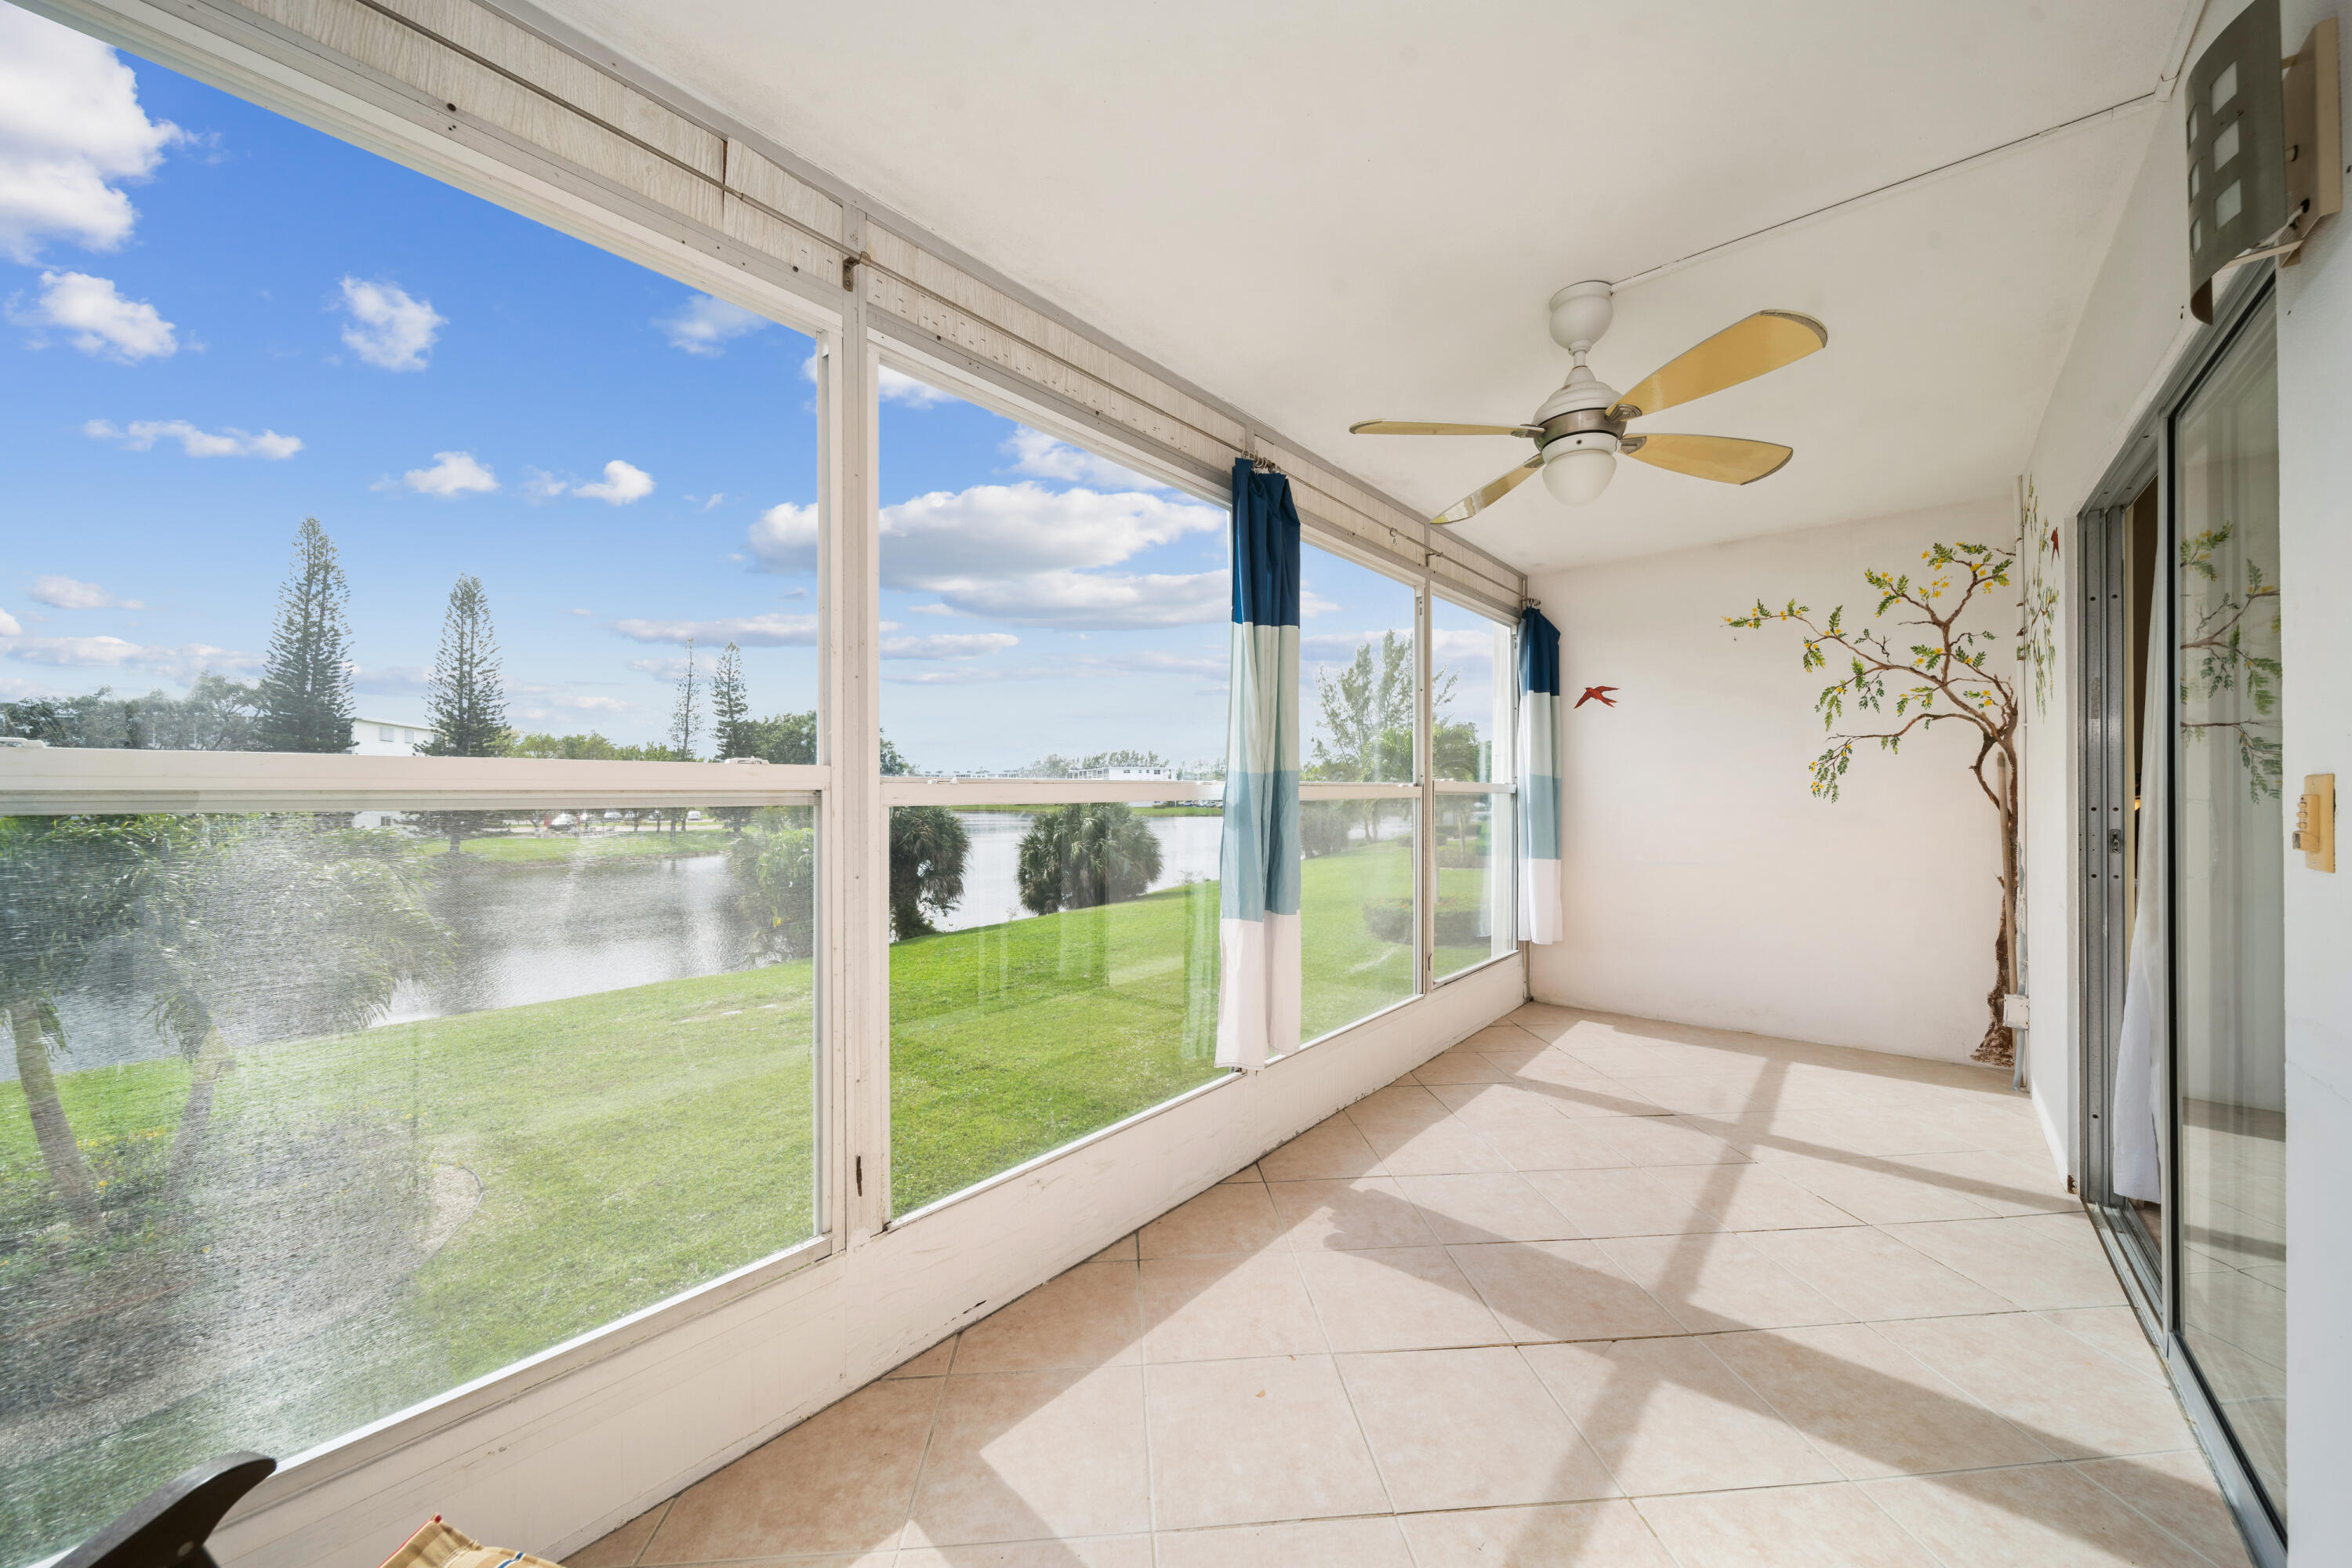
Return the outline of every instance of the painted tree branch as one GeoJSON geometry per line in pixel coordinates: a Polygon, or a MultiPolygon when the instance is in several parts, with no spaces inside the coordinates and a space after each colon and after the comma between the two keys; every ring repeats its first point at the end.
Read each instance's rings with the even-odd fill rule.
{"type": "MultiPolygon", "coordinates": [[[[1858,743],[1871,742],[1893,754],[1908,737],[1954,722],[1972,729],[1979,743],[1969,769],[2000,821],[2002,913],[1995,946],[1996,983],[1989,995],[1990,1025],[1973,1055],[1980,1061],[2012,1062],[2015,1038],[2003,1019],[2003,998],[2016,988],[2016,916],[2019,860],[2016,734],[2021,712],[2011,681],[1989,667],[2002,637],[1965,625],[1972,607],[2011,584],[2015,551],[1958,542],[1935,544],[1921,556],[1927,568],[1922,579],[1871,570],[1864,580],[1880,594],[1872,616],[1886,626],[1849,627],[1843,605],[1822,617],[1792,600],[1775,611],[1759,599],[1749,612],[1725,619],[1729,626],[1759,630],[1774,622],[1792,624],[1803,637],[1803,668],[1826,671],[1841,661],[1846,673],[1823,689],[1814,702],[1832,742],[1811,763],[1812,794],[1835,802],[1858,743]],[[1887,728],[1845,728],[1853,714],[1882,714],[1887,728]]],[[[2028,629],[2021,617],[2015,640],[2021,659],[2028,629]]]]}

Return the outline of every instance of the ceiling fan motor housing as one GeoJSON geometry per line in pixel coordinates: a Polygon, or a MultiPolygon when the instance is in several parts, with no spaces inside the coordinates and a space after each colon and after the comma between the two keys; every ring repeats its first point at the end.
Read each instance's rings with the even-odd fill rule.
{"type": "Polygon", "coordinates": [[[1538,442],[1547,459],[1559,451],[1597,448],[1616,452],[1628,421],[1611,416],[1620,394],[1598,379],[1587,366],[1580,363],[1571,372],[1566,383],[1540,406],[1529,422],[1542,431],[1538,442]]]}

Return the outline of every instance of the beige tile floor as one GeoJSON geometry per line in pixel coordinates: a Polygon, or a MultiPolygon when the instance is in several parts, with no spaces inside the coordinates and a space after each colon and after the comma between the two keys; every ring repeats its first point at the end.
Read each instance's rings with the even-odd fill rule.
{"type": "Polygon", "coordinates": [[[1993,1071],[1529,1005],[570,1558],[572,1568],[744,1563],[901,1568],[1202,1568],[1605,1564],[1612,1568],[1992,1568],[2242,1564],[2243,1552],[2206,1466],[2080,1209],[2053,1175],[2028,1105],[1993,1071]]]}

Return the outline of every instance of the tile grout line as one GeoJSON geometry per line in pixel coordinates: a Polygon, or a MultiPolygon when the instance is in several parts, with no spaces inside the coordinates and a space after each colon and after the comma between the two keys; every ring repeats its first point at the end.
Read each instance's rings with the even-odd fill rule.
{"type": "MultiPolygon", "coordinates": [[[[1338,1363],[1339,1354],[1315,1295],[1307,1286],[1303,1268],[1298,1265],[1297,1249],[1286,1246],[1287,1236],[1285,1232],[1286,1249],[1301,1290],[1305,1294],[1326,1347],[1325,1354],[1341,1391],[1388,1509],[1388,1517],[1394,1521],[1398,1511],[1386,1475],[1354,1400],[1352,1390],[1338,1363]]],[[[1397,1526],[1399,1536],[1403,1536],[1402,1526],[1397,1526]]],[[[1408,1555],[1413,1555],[1408,1541],[1408,1555]]]]}
{"type": "Polygon", "coordinates": [[[1151,1369],[1154,1364],[1150,1342],[1151,1329],[1141,1276],[1140,1226],[1136,1232],[1136,1256],[1131,1261],[1135,1278],[1137,1344],[1139,1358],[1137,1368],[1139,1403],[1138,1413],[1142,1428],[1147,1526],[1150,1538],[1150,1552],[1155,1568],[1159,1559],[1158,1490],[1151,1431],[1151,1369]]]}
{"type": "Polygon", "coordinates": [[[657,1506],[656,1518],[644,1541],[629,1560],[630,1568],[642,1562],[675,1502],[678,1494],[673,1493],[657,1506]]]}
{"type": "MultiPolygon", "coordinates": [[[[2112,1498],[2128,1511],[2146,1521],[2163,1536],[2177,1542],[2192,1556],[2210,1563],[2215,1562],[2210,1556],[2118,1491],[2104,1483],[2096,1474],[2084,1471],[2083,1466],[2106,1459],[2139,1457],[2106,1455],[2089,1460],[2065,1460],[2070,1468],[2084,1474],[2084,1479],[2112,1498]]],[[[2210,1474],[2211,1462],[2205,1458],[2201,1448],[2191,1448],[2205,1467],[2210,1474]]],[[[2227,1509],[2226,1500],[2220,1497],[2217,1479],[2215,1497],[2227,1509]]],[[[2216,1568],[2241,1568],[2240,1564],[2216,1564],[2216,1568]]]]}
{"type": "Polygon", "coordinates": [[[934,1396],[934,1405],[927,1423],[923,1447],[908,1492],[904,1516],[891,1547],[894,1563],[898,1553],[906,1549],[906,1539],[911,1529],[915,1509],[928,1468],[928,1462],[948,1389],[954,1359],[961,1354],[961,1333],[959,1330],[949,1368],[936,1378],[939,1387],[934,1396]]]}

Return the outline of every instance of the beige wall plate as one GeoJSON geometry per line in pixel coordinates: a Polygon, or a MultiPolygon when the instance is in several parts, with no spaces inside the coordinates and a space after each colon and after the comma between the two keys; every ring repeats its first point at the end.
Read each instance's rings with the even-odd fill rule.
{"type": "Polygon", "coordinates": [[[2332,873],[2336,870],[2335,777],[2333,773],[2307,775],[2298,803],[2293,845],[2303,851],[2306,868],[2332,873]]]}

